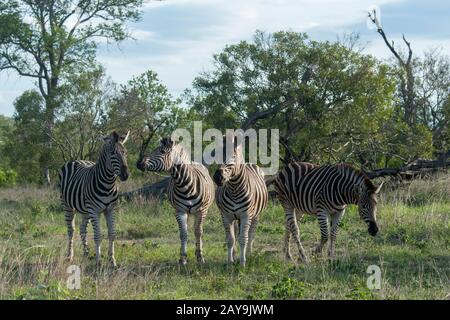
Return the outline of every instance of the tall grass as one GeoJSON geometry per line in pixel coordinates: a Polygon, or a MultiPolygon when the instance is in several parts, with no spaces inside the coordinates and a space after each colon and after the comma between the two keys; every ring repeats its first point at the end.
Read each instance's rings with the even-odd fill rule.
{"type": "MultiPolygon", "coordinates": [[[[65,285],[69,275],[65,272],[70,263],[65,260],[66,241],[66,228],[57,190],[25,186],[0,190],[0,299],[221,299],[225,298],[256,299],[442,299],[450,293],[449,281],[450,271],[450,175],[442,175],[430,179],[416,180],[407,184],[385,187],[380,198],[378,212],[380,232],[375,238],[370,237],[355,208],[348,208],[338,235],[336,260],[330,262],[326,256],[313,256],[311,250],[319,240],[320,234],[316,218],[306,215],[300,224],[301,239],[311,258],[311,264],[303,265],[285,261],[282,251],[284,231],[284,214],[280,205],[272,204],[263,214],[257,233],[254,253],[249,259],[247,268],[226,264],[226,250],[219,210],[213,205],[206,219],[204,229],[204,250],[206,265],[196,265],[194,255],[192,221],[189,229],[188,264],[185,268],[178,265],[179,251],[179,236],[173,210],[166,201],[138,199],[120,204],[117,210],[117,233],[116,256],[119,266],[116,270],[108,267],[106,257],[106,225],[102,218],[103,248],[103,266],[96,270],[94,257],[83,258],[78,234],[75,240],[75,260],[71,263],[80,266],[82,273],[80,290],[71,290],[65,285]],[[366,285],[368,265],[379,265],[382,271],[382,285],[380,290],[369,290],[366,285]]],[[[143,184],[132,180],[121,186],[123,190],[131,190],[143,184]]],[[[291,252],[297,257],[294,245],[291,252]]],[[[90,239],[93,232],[89,229],[90,239]]]]}

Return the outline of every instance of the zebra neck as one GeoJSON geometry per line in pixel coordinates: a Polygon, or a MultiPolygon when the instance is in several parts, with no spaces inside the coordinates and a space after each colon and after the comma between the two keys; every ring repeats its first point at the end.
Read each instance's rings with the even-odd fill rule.
{"type": "Polygon", "coordinates": [[[109,168],[107,161],[107,155],[105,150],[103,150],[100,156],[99,160],[96,164],[94,170],[94,177],[96,181],[100,181],[104,186],[110,186],[112,189],[115,185],[116,175],[115,176],[114,171],[109,168]]]}
{"type": "Polygon", "coordinates": [[[247,176],[246,178],[244,167],[246,165],[241,165],[239,169],[235,171],[235,175],[228,181],[229,182],[225,185],[228,192],[235,194],[240,193],[243,188],[245,189],[247,185],[247,176]]]}
{"type": "Polygon", "coordinates": [[[193,182],[191,178],[190,180],[190,173],[189,175],[190,169],[191,171],[190,165],[182,163],[183,164],[177,164],[172,166],[170,173],[175,185],[179,188],[185,189],[189,188],[192,184],[193,182]]]}
{"type": "Polygon", "coordinates": [[[349,204],[358,204],[359,198],[359,194],[360,188],[364,182],[364,178],[360,177],[358,177],[357,183],[354,183],[353,186],[347,196],[348,200],[347,198],[349,204]]]}

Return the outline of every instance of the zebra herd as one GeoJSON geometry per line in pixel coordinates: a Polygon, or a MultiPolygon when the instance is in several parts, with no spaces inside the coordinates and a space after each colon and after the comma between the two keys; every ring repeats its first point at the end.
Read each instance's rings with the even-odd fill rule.
{"type": "MultiPolygon", "coordinates": [[[[223,147],[223,164],[219,164],[212,178],[204,164],[191,162],[190,155],[180,144],[170,137],[163,138],[158,147],[149,154],[141,157],[136,165],[141,171],[170,172],[171,179],[167,191],[168,199],[175,210],[181,243],[179,263],[185,265],[187,261],[188,215],[195,216],[194,230],[196,250],[195,254],[198,263],[204,263],[202,248],[203,223],[214,198],[220,211],[225,232],[229,263],[234,262],[236,232],[240,248],[240,264],[245,267],[246,255],[251,253],[257,226],[262,211],[266,208],[269,199],[267,186],[273,183],[286,217],[286,227],[284,249],[286,259],[292,259],[289,243],[292,236],[299,251],[299,262],[307,263],[308,259],[301,243],[297,220],[305,213],[316,215],[320,226],[321,240],[315,251],[320,253],[330,237],[330,243],[328,253],[330,257],[335,257],[335,243],[339,223],[348,204],[357,204],[360,216],[367,225],[369,234],[373,236],[377,235],[376,209],[377,197],[382,185],[376,187],[365,173],[345,164],[318,166],[310,163],[298,162],[290,163],[279,171],[275,178],[265,181],[263,172],[257,165],[245,163],[242,151],[242,145],[235,136],[224,136],[224,147],[229,138],[233,141],[231,151],[223,147]]],[[[80,232],[85,256],[89,253],[86,238],[88,221],[93,224],[97,266],[100,264],[101,250],[100,215],[103,211],[107,222],[109,243],[108,256],[112,265],[117,266],[114,254],[115,227],[114,218],[114,208],[118,198],[117,177],[124,182],[129,176],[129,172],[124,145],[129,136],[129,131],[124,137],[114,132],[104,138],[104,145],[97,163],[79,160],[66,162],[59,172],[61,199],[65,212],[68,234],[68,259],[73,260],[74,210],[82,214],[80,232]]]]}

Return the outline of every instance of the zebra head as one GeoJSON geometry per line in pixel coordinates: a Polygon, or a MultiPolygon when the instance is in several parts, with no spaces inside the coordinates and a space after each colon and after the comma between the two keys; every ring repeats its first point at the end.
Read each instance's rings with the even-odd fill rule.
{"type": "Polygon", "coordinates": [[[157,172],[166,171],[170,171],[175,164],[184,163],[189,162],[189,155],[184,151],[183,147],[176,142],[172,137],[166,137],[160,140],[160,145],[155,149],[148,155],[144,155],[138,160],[137,164],[137,168],[143,171],[153,171],[157,172]]]}
{"type": "Polygon", "coordinates": [[[377,187],[373,185],[371,181],[367,179],[359,188],[359,194],[358,207],[360,215],[363,220],[368,226],[368,231],[370,235],[375,236],[378,232],[378,228],[376,219],[376,215],[377,195],[379,193],[383,183],[377,187]]]}
{"type": "Polygon", "coordinates": [[[219,164],[217,169],[214,174],[213,179],[215,183],[219,186],[226,184],[229,180],[238,174],[242,164],[244,163],[242,149],[243,141],[243,137],[240,137],[234,134],[228,134],[223,136],[222,146],[223,158],[223,163],[219,164]]]}
{"type": "Polygon", "coordinates": [[[127,162],[126,154],[126,150],[124,146],[129,137],[130,131],[128,131],[126,135],[119,135],[115,130],[111,134],[103,138],[105,142],[105,146],[104,146],[106,154],[106,159],[109,160],[109,165],[112,170],[116,176],[119,176],[120,180],[123,181],[127,180],[129,176],[129,170],[127,162]]]}

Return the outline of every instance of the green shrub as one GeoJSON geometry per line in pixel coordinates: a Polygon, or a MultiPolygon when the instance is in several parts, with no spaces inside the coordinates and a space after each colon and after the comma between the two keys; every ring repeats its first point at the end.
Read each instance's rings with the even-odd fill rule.
{"type": "Polygon", "coordinates": [[[0,169],[0,187],[9,187],[15,185],[17,178],[17,174],[14,170],[8,169],[6,170],[0,169]]]}
{"type": "Polygon", "coordinates": [[[306,288],[305,283],[294,278],[286,277],[279,282],[274,285],[272,289],[272,297],[278,299],[293,299],[300,298],[304,295],[306,288]]]}

